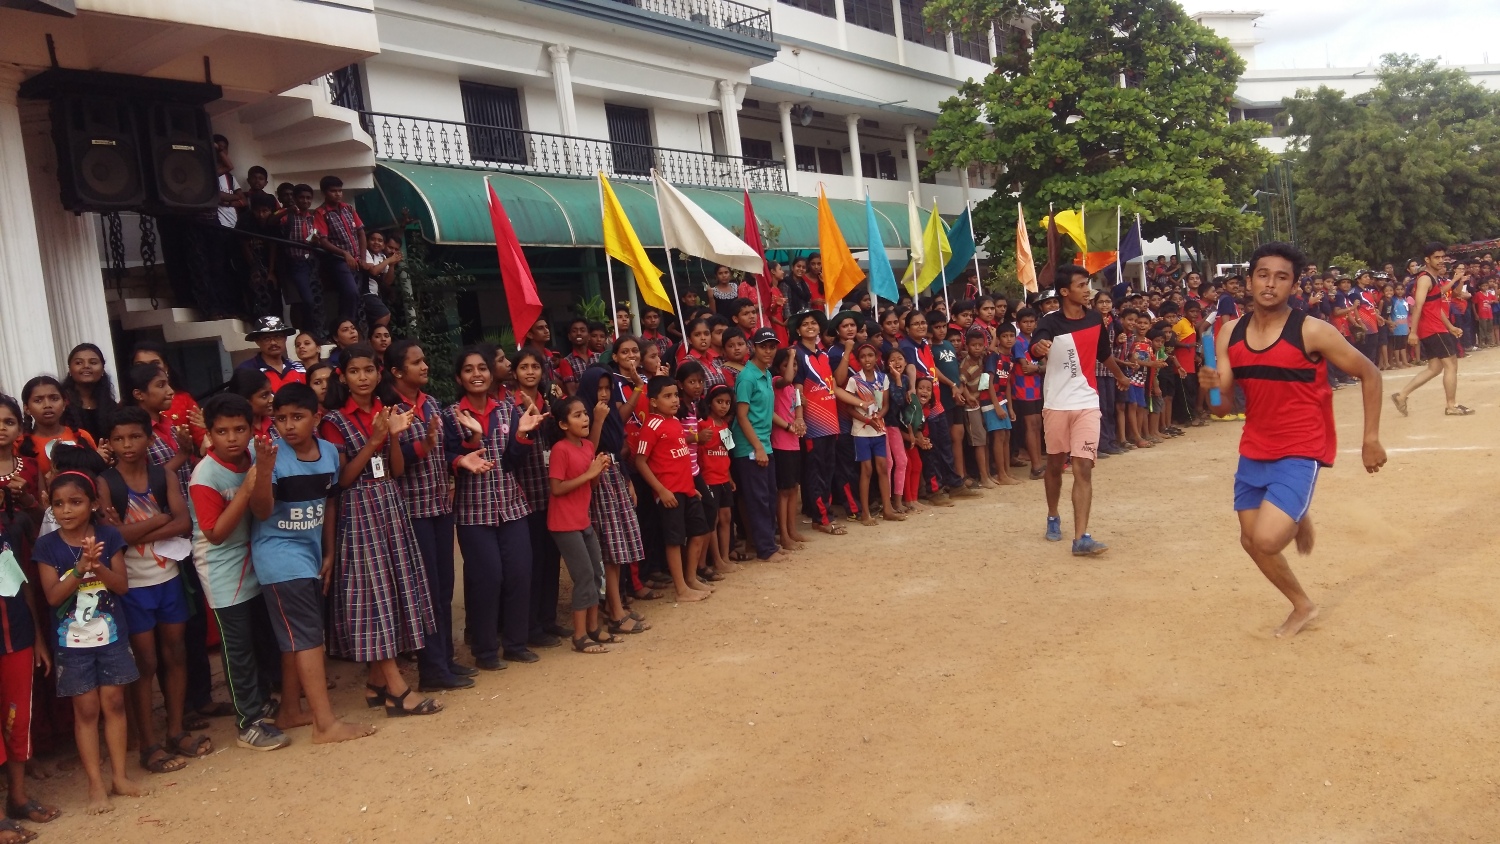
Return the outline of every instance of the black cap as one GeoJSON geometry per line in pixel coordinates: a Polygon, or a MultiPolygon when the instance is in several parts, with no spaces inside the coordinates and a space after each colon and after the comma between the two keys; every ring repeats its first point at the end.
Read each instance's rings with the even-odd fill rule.
{"type": "Polygon", "coordinates": [[[780,344],[779,339],[774,330],[768,327],[762,327],[755,330],[752,334],[750,339],[751,345],[757,346],[767,343],[780,344]]]}
{"type": "Polygon", "coordinates": [[[257,319],[252,325],[245,337],[246,341],[252,341],[258,337],[275,335],[282,336],[291,336],[297,333],[296,329],[289,326],[278,316],[265,316],[257,319]]]}

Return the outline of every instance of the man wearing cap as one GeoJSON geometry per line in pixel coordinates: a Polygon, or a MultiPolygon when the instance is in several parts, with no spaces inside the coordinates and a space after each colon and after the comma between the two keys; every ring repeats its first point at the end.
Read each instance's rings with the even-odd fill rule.
{"type": "Polygon", "coordinates": [[[777,336],[771,328],[761,327],[750,336],[753,356],[735,380],[736,424],[730,428],[734,442],[730,445],[731,467],[749,530],[749,542],[759,559],[766,561],[783,561],[787,556],[779,551],[775,541],[776,481],[770,458],[771,431],[776,422],[774,415],[774,391],[770,369],[779,345],[777,336]]]}
{"type": "Polygon", "coordinates": [[[257,355],[241,363],[237,368],[258,370],[268,377],[273,394],[287,383],[306,383],[306,371],[300,361],[286,357],[286,338],[297,333],[295,329],[287,325],[279,316],[265,316],[257,319],[244,339],[256,343],[259,349],[257,355]]]}

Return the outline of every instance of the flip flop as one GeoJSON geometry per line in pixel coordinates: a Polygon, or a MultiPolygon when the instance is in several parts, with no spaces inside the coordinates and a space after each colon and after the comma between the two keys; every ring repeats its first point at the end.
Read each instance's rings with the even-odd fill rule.
{"type": "Polygon", "coordinates": [[[178,771],[186,767],[186,761],[174,755],[161,744],[157,743],[142,749],[139,753],[139,763],[142,768],[153,774],[164,774],[178,771]],[[162,755],[157,757],[158,752],[162,755]]]}
{"type": "Polygon", "coordinates": [[[1471,415],[1475,412],[1473,410],[1462,405],[1458,405],[1449,408],[1445,408],[1445,415],[1456,416],[1464,416],[1471,415]]]}
{"type": "Polygon", "coordinates": [[[0,832],[9,832],[19,837],[12,840],[17,844],[28,844],[33,841],[38,837],[38,833],[27,829],[14,820],[8,819],[0,820],[0,832]]]}
{"type": "Polygon", "coordinates": [[[1391,398],[1398,412],[1404,417],[1408,416],[1408,405],[1407,400],[1400,397],[1399,393],[1397,394],[1392,394],[1391,398]]]}
{"type": "Polygon", "coordinates": [[[195,740],[190,732],[186,731],[168,738],[169,749],[178,756],[191,759],[204,757],[211,753],[213,749],[212,739],[206,735],[198,735],[195,740]],[[190,744],[185,745],[184,740],[191,740],[190,744]]]}
{"type": "Polygon", "coordinates": [[[11,805],[7,800],[6,817],[13,820],[22,820],[34,823],[48,823],[60,816],[61,812],[57,807],[48,808],[33,799],[21,805],[11,805]]]}

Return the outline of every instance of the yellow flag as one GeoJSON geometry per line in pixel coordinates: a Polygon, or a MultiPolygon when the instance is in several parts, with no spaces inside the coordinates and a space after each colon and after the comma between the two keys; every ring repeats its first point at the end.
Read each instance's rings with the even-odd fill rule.
{"type": "Polygon", "coordinates": [[[952,256],[952,249],[946,235],[946,228],[937,210],[935,201],[923,234],[923,261],[916,275],[915,293],[919,293],[927,289],[940,275],[952,256]]]}
{"type": "Polygon", "coordinates": [[[845,297],[865,278],[865,274],[858,266],[839,228],[820,184],[819,189],[818,218],[819,246],[821,255],[825,306],[830,309],[845,297]]]}
{"type": "MultiPolygon", "coordinates": [[[[1083,216],[1079,211],[1069,209],[1058,213],[1053,216],[1058,231],[1064,233],[1070,237],[1077,246],[1080,253],[1087,253],[1087,241],[1083,216]]],[[[1048,224],[1048,218],[1044,218],[1041,224],[1044,229],[1048,224]]]]}
{"type": "Polygon", "coordinates": [[[627,265],[632,271],[644,302],[648,306],[670,313],[674,312],[672,305],[661,283],[662,272],[648,258],[644,247],[636,235],[624,211],[604,174],[600,172],[598,176],[601,195],[604,249],[610,257],[627,265]]]}

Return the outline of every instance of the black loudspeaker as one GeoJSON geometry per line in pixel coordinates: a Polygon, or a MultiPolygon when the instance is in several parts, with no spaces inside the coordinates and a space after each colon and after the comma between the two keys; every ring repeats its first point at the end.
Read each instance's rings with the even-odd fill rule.
{"type": "Polygon", "coordinates": [[[149,210],[155,213],[165,213],[218,208],[219,204],[216,159],[210,123],[203,106],[159,101],[148,101],[140,105],[144,125],[141,137],[145,146],[148,177],[151,183],[149,210]]]}
{"type": "Polygon", "coordinates": [[[105,212],[140,208],[146,199],[137,127],[137,111],[134,104],[122,98],[64,95],[52,99],[51,110],[62,203],[67,210],[105,212]]]}

